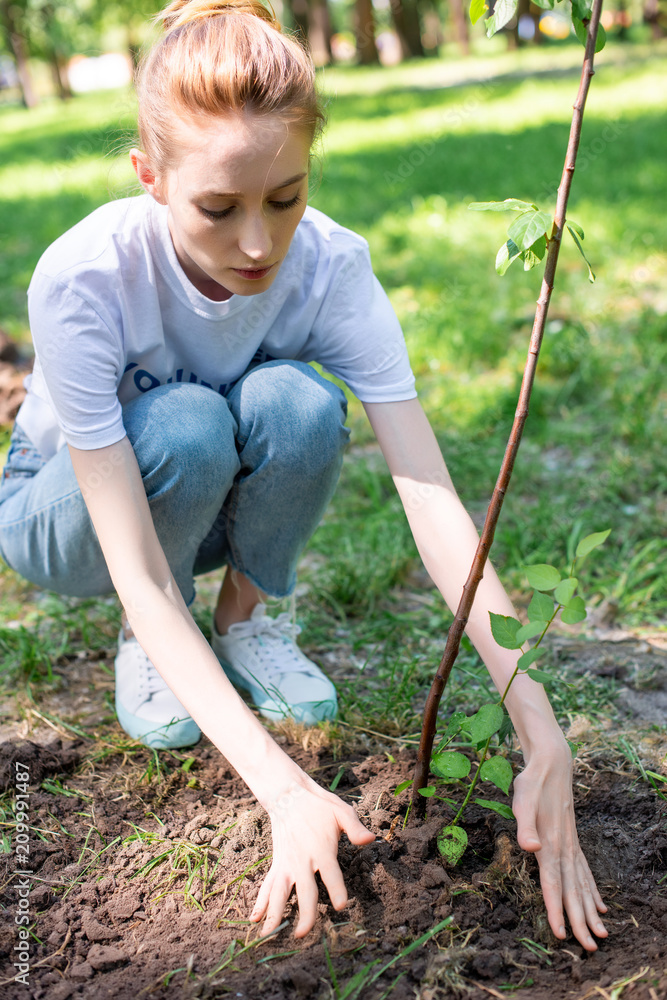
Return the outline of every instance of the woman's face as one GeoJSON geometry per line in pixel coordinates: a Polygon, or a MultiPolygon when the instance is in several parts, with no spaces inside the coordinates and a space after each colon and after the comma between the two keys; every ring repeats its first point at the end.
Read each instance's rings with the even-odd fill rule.
{"type": "MultiPolygon", "coordinates": [[[[153,187],[142,176],[134,150],[132,158],[140,180],[158,201],[169,206],[168,223],[177,258],[190,281],[207,297],[222,302],[232,294],[254,295],[270,287],[285,257],[307,202],[310,143],[307,136],[278,121],[269,122],[251,114],[234,114],[197,123],[179,123],[178,139],[180,154],[174,166],[156,178],[153,187]]],[[[143,154],[143,169],[151,171],[143,154]]]]}

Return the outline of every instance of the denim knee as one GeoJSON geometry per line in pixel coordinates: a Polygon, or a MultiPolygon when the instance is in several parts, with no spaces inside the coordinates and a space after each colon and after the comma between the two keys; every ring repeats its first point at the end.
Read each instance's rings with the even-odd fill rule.
{"type": "Polygon", "coordinates": [[[302,362],[276,360],[259,366],[246,375],[229,394],[230,407],[238,422],[238,441],[241,453],[251,435],[255,437],[270,436],[272,440],[271,461],[274,468],[278,463],[297,474],[301,472],[308,477],[316,476],[332,466],[339,466],[350,433],[345,426],[347,401],[341,389],[320,375],[309,365],[302,362]]]}
{"type": "Polygon", "coordinates": [[[148,497],[155,496],[154,486],[160,493],[176,478],[190,483],[197,493],[219,492],[223,482],[229,490],[239,467],[235,443],[236,423],[223,396],[201,385],[176,383],[158,387],[123,406],[123,421],[138,462],[148,497]]]}

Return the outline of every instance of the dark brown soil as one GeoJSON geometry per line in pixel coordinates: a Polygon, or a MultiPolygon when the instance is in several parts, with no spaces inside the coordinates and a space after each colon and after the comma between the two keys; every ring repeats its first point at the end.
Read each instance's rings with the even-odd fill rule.
{"type": "Polygon", "coordinates": [[[516,848],[512,822],[473,807],[467,819],[472,846],[457,870],[442,866],[434,841],[443,816],[434,802],[424,825],[402,829],[408,792],[396,799],[392,789],[410,774],[415,752],[367,756],[357,753],[335,761],[329,749],[304,751],[299,745],[285,745],[294,758],[327,787],[343,768],[337,788],[378,836],[374,844],[360,849],[341,843],[340,858],[352,900],[342,915],[329,908],[322,890],[319,922],[306,940],[295,941],[289,924],[278,935],[241,954],[243,945],[257,938],[257,928],[244,922],[267,866],[270,843],[266,818],[233,771],[206,740],[186,755],[160,754],[161,774],[151,770],[151,752],[125,753],[122,745],[56,739],[47,745],[18,740],[0,744],[0,772],[4,788],[13,788],[16,762],[29,766],[30,790],[30,913],[35,922],[31,941],[29,987],[11,981],[17,935],[17,859],[13,853],[0,855],[4,918],[0,926],[0,998],[92,998],[181,997],[332,998],[327,949],[341,994],[352,976],[374,961],[378,969],[439,921],[451,916],[450,925],[353,996],[418,1000],[465,996],[475,1000],[511,995],[518,986],[529,1000],[601,997],[646,1000],[667,997],[667,833],[664,804],[645,783],[634,782],[604,759],[579,765],[575,781],[581,839],[610,911],[606,921],[611,936],[590,956],[572,939],[560,944],[549,932],[536,882],[536,863],[516,848]],[[185,860],[170,881],[170,864],[158,858],[170,849],[189,845],[191,866],[207,857],[210,879],[189,878],[185,860]],[[137,827],[156,835],[152,841],[136,838],[137,827]],[[635,976],[619,993],[609,991],[635,976]]]}

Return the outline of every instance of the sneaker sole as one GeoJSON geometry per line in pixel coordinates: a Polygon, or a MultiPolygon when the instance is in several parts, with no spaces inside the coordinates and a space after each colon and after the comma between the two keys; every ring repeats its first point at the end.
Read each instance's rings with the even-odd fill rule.
{"type": "Polygon", "coordinates": [[[201,737],[201,731],[193,719],[189,717],[170,724],[158,726],[128,712],[116,700],[115,707],[119,723],[127,734],[145,745],[156,749],[179,748],[191,746],[197,743],[201,737]]]}
{"type": "Polygon", "coordinates": [[[273,721],[280,721],[290,718],[308,725],[316,725],[318,722],[335,719],[338,711],[337,698],[315,703],[307,702],[289,706],[270,698],[263,689],[251,685],[246,678],[239,674],[230,663],[218,659],[225,673],[234,686],[247,692],[263,717],[273,721]]]}

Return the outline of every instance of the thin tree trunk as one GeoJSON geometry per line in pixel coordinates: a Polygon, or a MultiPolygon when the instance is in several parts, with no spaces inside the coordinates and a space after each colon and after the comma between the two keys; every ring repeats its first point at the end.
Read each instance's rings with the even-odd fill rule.
{"type": "Polygon", "coordinates": [[[449,0],[450,12],[454,29],[454,35],[463,55],[470,55],[470,44],[468,23],[468,18],[464,7],[463,0],[449,0]]]}
{"type": "Polygon", "coordinates": [[[49,53],[49,63],[53,81],[56,92],[60,100],[65,101],[72,97],[72,92],[69,83],[66,61],[59,56],[55,49],[51,49],[49,53]]]}
{"type": "Polygon", "coordinates": [[[400,41],[403,58],[423,58],[425,54],[421,38],[421,30],[417,0],[391,0],[390,5],[393,22],[400,41]]]}
{"type": "Polygon", "coordinates": [[[27,49],[25,39],[21,32],[15,16],[15,8],[9,0],[2,0],[0,11],[7,38],[15,59],[23,104],[27,108],[34,107],[40,102],[34,89],[28,63],[27,49]]]}
{"type": "Polygon", "coordinates": [[[304,42],[308,42],[309,36],[309,9],[307,0],[286,0],[286,6],[290,13],[298,32],[304,42]]]}
{"type": "Polygon", "coordinates": [[[375,39],[375,28],[373,15],[372,0],[355,0],[355,31],[357,55],[360,64],[367,65],[379,63],[379,55],[375,39]]]}
{"type": "Polygon", "coordinates": [[[427,800],[419,794],[419,789],[427,786],[439,704],[458,652],[463,633],[494,537],[495,530],[512,472],[528,413],[529,402],[555,277],[567,206],[581,133],[585,103],[592,78],[595,44],[603,0],[594,0],[590,21],[579,89],[575,103],[564,167],[558,193],[554,220],[545,267],[516,414],[496,485],[489,506],[481,536],[453,623],[449,630],[446,646],[427,699],[412,792],[412,817],[423,818],[427,800]]]}
{"type": "Polygon", "coordinates": [[[331,37],[332,33],[331,22],[327,0],[310,0],[309,11],[309,46],[314,63],[319,66],[329,64],[333,58],[331,44],[331,37]]]}

